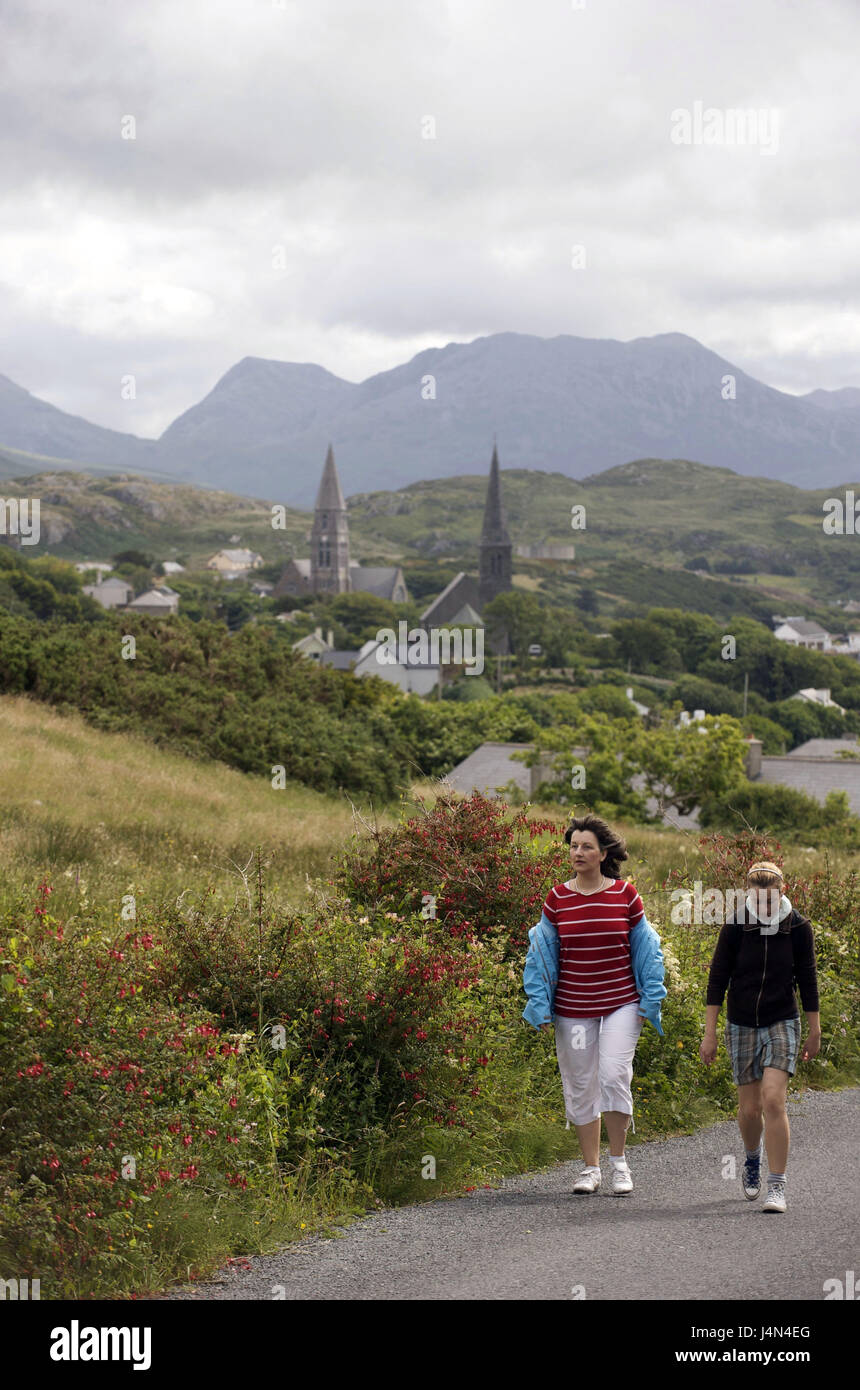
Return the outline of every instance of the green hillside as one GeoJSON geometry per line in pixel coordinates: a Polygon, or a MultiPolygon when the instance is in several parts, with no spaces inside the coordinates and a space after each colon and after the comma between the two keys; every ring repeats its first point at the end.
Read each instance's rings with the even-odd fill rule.
{"type": "MultiPolygon", "coordinates": [[[[860,543],[854,535],[830,536],[823,533],[823,504],[833,490],[809,490],[681,460],[638,460],[579,482],[557,473],[523,470],[503,471],[504,500],[513,543],[572,542],[577,549],[574,563],[538,562],[515,557],[515,586],[539,592],[555,604],[577,606],[584,586],[597,595],[597,613],[606,618],[641,606],[681,604],[719,616],[742,612],[769,622],[773,612],[800,613],[834,624],[840,614],[835,599],[860,598],[860,543]],[[584,530],[570,528],[571,508],[578,503],[586,508],[584,530]]],[[[138,547],[163,560],[180,557],[196,569],[218,548],[240,544],[257,550],[271,565],[307,553],[311,514],[287,509],[285,529],[273,529],[270,504],[221,492],[127,474],[103,475],[54,471],[18,476],[23,490],[42,499],[43,545],[53,554],[75,560],[108,558],[119,549],[138,547]]],[[[363,562],[402,563],[416,598],[437,591],[461,568],[475,571],[487,477],[474,475],[418,483],[396,491],[356,494],[348,499],[352,554],[363,562]]]]}

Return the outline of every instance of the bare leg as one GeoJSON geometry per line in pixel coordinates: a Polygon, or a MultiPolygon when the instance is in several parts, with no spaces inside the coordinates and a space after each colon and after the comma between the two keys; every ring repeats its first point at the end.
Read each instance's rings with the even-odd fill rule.
{"type": "Polygon", "coordinates": [[[765,1144],[770,1172],[784,1174],[789,1151],[790,1132],[786,1106],[786,1098],[789,1073],[774,1067],[765,1067],[761,1083],[765,1131],[765,1144]]]}
{"type": "Polygon", "coordinates": [[[600,1128],[600,1116],[585,1125],[576,1124],[576,1129],[585,1165],[595,1167],[599,1166],[600,1128]]]}
{"type": "MultiPolygon", "coordinates": [[[[758,1148],[762,1133],[762,1080],[738,1086],[738,1123],[746,1151],[752,1152],[758,1148]]],[[[769,1069],[765,1069],[765,1074],[769,1069]]]]}
{"type": "Polygon", "coordinates": [[[609,1142],[609,1153],[616,1157],[623,1157],[625,1150],[626,1132],[631,1119],[631,1115],[616,1111],[607,1111],[603,1113],[603,1117],[609,1142]]]}

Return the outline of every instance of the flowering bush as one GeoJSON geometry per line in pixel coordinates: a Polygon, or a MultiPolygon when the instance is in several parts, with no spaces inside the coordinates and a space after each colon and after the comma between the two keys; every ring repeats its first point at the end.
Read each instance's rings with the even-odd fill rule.
{"type": "Polygon", "coordinates": [[[190,1190],[210,1196],[229,1191],[266,1158],[257,1134],[261,1096],[253,1055],[246,1052],[241,1038],[226,1036],[214,1018],[187,999],[171,1000],[164,942],[152,932],[100,926],[96,920],[61,923],[49,912],[50,884],[41,882],[35,907],[22,901],[0,928],[0,1074],[3,1078],[3,1124],[0,1130],[0,1250],[18,1277],[41,1275],[46,1296],[74,1296],[83,1287],[121,1287],[139,1277],[137,1250],[151,1243],[155,1209],[181,1220],[190,1190]]]}
{"type": "Polygon", "coordinates": [[[358,841],[345,856],[337,879],[340,887],[354,903],[406,913],[425,913],[428,931],[436,935],[472,938],[499,932],[506,943],[506,956],[520,960],[527,945],[527,930],[538,921],[548,889],[565,878],[569,859],[556,822],[529,819],[526,806],[512,813],[505,803],[476,794],[463,799],[442,796],[428,809],[392,830],[377,831],[358,841]],[[554,838],[543,846],[536,842],[550,833],[554,838]]]}

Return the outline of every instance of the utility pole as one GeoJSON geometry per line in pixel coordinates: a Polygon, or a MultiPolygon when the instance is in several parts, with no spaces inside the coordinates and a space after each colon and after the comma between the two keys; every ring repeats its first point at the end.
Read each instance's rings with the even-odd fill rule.
{"type": "Polygon", "coordinates": [[[743,719],[747,717],[748,696],[749,678],[749,673],[745,671],[743,701],[743,719]]]}

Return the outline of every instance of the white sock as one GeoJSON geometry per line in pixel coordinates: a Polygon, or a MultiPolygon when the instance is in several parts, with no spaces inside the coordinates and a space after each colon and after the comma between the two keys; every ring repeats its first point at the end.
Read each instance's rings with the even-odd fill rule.
{"type": "Polygon", "coordinates": [[[622,1165],[626,1164],[626,1159],[625,1155],[617,1156],[610,1155],[609,1154],[610,1162],[614,1165],[622,1165]]]}

